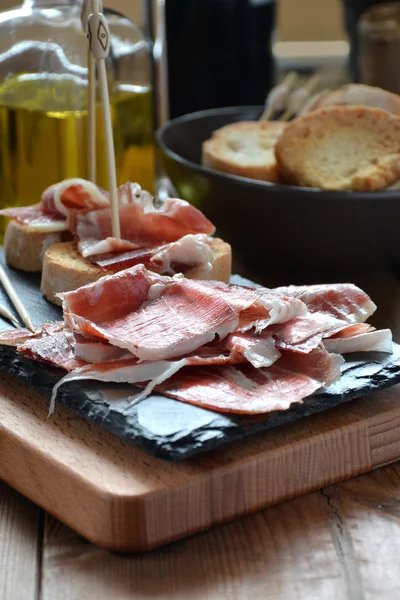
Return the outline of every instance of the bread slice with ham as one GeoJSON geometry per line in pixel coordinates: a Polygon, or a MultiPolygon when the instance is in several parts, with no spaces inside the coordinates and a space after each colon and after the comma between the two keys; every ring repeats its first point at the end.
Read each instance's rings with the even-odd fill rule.
{"type": "Polygon", "coordinates": [[[113,239],[111,227],[111,209],[107,193],[90,182],[80,179],[64,180],[45,190],[40,203],[34,206],[1,210],[0,215],[12,217],[6,233],[5,250],[7,263],[15,268],[27,271],[42,271],[42,291],[48,300],[57,303],[56,294],[72,290],[97,280],[102,277],[139,264],[144,264],[147,269],[163,275],[182,273],[189,278],[228,281],[231,273],[231,247],[220,239],[214,238],[215,227],[200,210],[181,199],[169,198],[160,204],[156,204],[154,198],[137,184],[128,183],[120,187],[118,191],[121,232],[121,239],[113,239]]]}
{"type": "MultiPolygon", "coordinates": [[[[44,255],[41,285],[41,290],[46,299],[55,304],[61,305],[61,301],[56,294],[77,289],[84,285],[94,282],[108,274],[115,273],[122,269],[117,266],[106,271],[101,266],[94,264],[87,258],[83,258],[78,251],[76,242],[56,244],[50,247],[44,255]]],[[[229,244],[218,238],[213,238],[210,245],[213,256],[210,269],[203,263],[190,267],[185,274],[186,278],[203,280],[209,279],[228,282],[231,274],[231,248],[229,244]]]]}

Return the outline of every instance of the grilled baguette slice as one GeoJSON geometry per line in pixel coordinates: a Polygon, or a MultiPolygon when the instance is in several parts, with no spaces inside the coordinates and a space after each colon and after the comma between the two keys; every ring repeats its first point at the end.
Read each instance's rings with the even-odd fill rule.
{"type": "Polygon", "coordinates": [[[227,125],[215,131],[210,139],[206,140],[202,146],[202,164],[217,171],[258,180],[268,181],[276,183],[280,181],[280,175],[274,153],[275,143],[287,125],[282,122],[267,122],[239,122],[227,125]]]}
{"type": "Polygon", "coordinates": [[[370,191],[383,189],[400,178],[400,117],[380,110],[361,106],[333,106],[306,114],[296,119],[289,124],[279,139],[276,146],[276,158],[286,182],[296,185],[332,190],[347,190],[370,191]]]}
{"type": "MultiPolygon", "coordinates": [[[[41,292],[52,303],[61,305],[61,301],[55,297],[56,293],[70,291],[97,280],[106,275],[118,271],[118,269],[106,271],[81,256],[78,251],[76,241],[52,245],[44,255],[41,285],[41,292]]],[[[193,279],[211,279],[228,282],[231,274],[231,248],[229,244],[220,239],[214,238],[212,244],[214,259],[211,272],[207,271],[201,266],[194,267],[184,275],[193,279]]]]}
{"type": "Polygon", "coordinates": [[[70,240],[72,239],[72,234],[68,231],[50,233],[46,232],[41,232],[28,225],[22,224],[15,220],[11,220],[6,229],[4,243],[5,256],[7,264],[16,269],[28,272],[41,272],[43,259],[45,252],[51,245],[70,240]]]}

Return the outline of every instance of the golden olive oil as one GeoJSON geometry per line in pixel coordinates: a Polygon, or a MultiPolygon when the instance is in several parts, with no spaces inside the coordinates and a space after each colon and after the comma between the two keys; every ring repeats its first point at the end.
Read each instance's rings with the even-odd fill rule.
{"type": "MultiPolygon", "coordinates": [[[[22,206],[39,202],[43,190],[51,184],[70,177],[87,177],[87,113],[86,106],[87,90],[85,82],[75,77],[45,74],[41,75],[23,74],[12,78],[0,85],[0,208],[22,206]]],[[[152,126],[152,95],[150,87],[127,85],[116,85],[110,91],[110,99],[114,138],[118,185],[130,181],[137,181],[146,189],[153,191],[154,179],[154,150],[152,126]]],[[[96,144],[97,166],[97,184],[108,189],[105,147],[101,110],[98,104],[97,111],[97,139],[96,144]]],[[[4,226],[1,222],[0,244],[3,238],[4,226]]]]}

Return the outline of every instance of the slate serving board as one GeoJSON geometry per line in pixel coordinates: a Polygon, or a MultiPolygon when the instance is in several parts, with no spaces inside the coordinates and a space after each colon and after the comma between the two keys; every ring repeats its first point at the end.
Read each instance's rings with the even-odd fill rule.
{"type": "MultiPolygon", "coordinates": [[[[59,389],[58,402],[74,411],[83,418],[93,422],[117,436],[142,448],[150,454],[169,461],[181,460],[228,442],[291,422],[349,401],[400,382],[400,346],[395,345],[393,354],[372,353],[349,356],[344,366],[341,380],[328,388],[283,412],[273,412],[269,416],[249,417],[224,415],[186,404],[155,394],[136,405],[127,408],[127,398],[135,392],[133,386],[123,384],[71,383],[59,389]]],[[[62,375],[61,371],[24,358],[9,347],[0,347],[0,368],[15,376],[30,387],[50,398],[52,388],[62,375]]],[[[46,321],[61,319],[61,310],[42,299],[39,289],[40,276],[29,275],[7,269],[36,326],[46,321]]],[[[12,327],[7,322],[0,318],[0,330],[12,327]]],[[[0,302],[10,305],[1,289],[0,302]]],[[[237,282],[244,281],[235,276],[237,282]]]]}

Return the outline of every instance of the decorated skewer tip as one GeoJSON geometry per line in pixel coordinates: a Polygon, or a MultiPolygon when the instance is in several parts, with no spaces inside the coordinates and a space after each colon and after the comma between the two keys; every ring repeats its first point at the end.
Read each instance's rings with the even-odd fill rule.
{"type": "Polygon", "coordinates": [[[101,13],[96,13],[89,16],[87,24],[87,35],[90,49],[93,55],[97,59],[106,59],[110,50],[110,33],[106,18],[101,13]]]}

